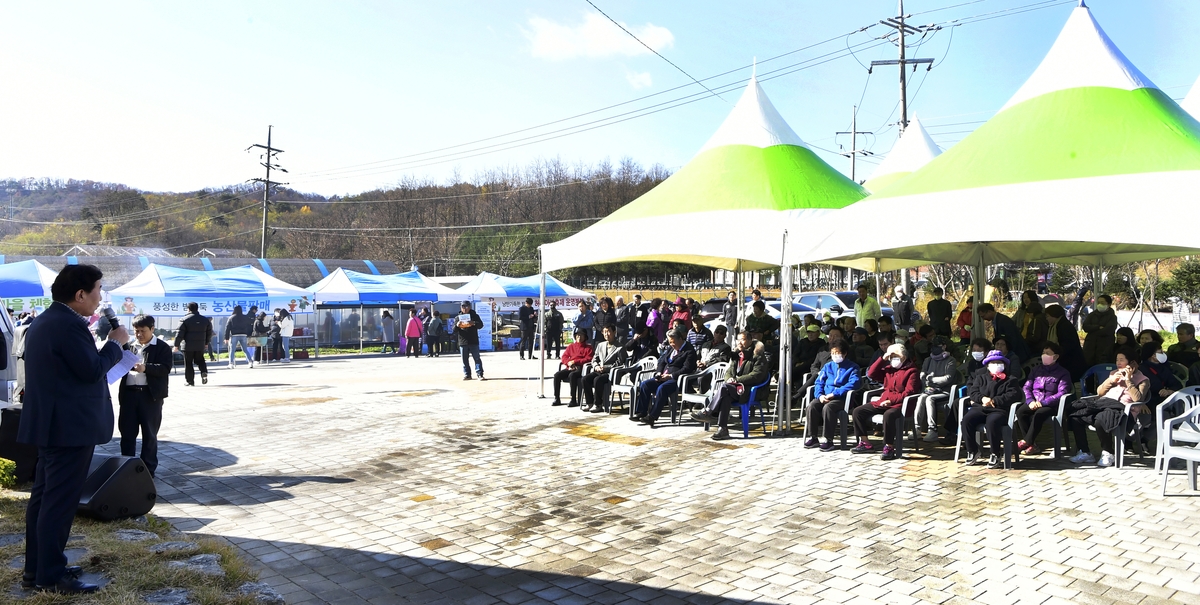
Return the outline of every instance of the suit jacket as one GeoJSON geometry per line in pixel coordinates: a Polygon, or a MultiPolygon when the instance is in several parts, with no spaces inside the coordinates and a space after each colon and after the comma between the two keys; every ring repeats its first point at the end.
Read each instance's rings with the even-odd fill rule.
{"type": "Polygon", "coordinates": [[[666,372],[674,379],[678,379],[681,376],[696,373],[696,357],[694,348],[688,343],[684,342],[672,360],[670,352],[664,353],[659,359],[657,370],[659,374],[666,372]]]}
{"type": "Polygon", "coordinates": [[[1015,352],[1022,362],[1027,361],[1030,357],[1030,352],[1026,342],[1022,336],[1020,330],[1014,321],[1006,315],[997,312],[993,320],[993,324],[996,336],[1004,336],[1008,342],[1010,351],[1015,352]]]}
{"type": "Polygon", "coordinates": [[[1057,336],[1057,341],[1063,352],[1058,363],[1067,369],[1070,373],[1073,381],[1079,380],[1087,370],[1086,363],[1077,331],[1067,318],[1063,316],[1054,326],[1050,326],[1048,330],[1054,330],[1057,336]]]}
{"type": "Polygon", "coordinates": [[[25,386],[24,405],[18,432],[18,442],[37,446],[66,447],[93,446],[109,442],[113,436],[114,418],[106,374],[122,357],[122,350],[114,341],[108,341],[98,350],[85,320],[64,304],[55,302],[35,320],[27,329],[25,347],[25,386]]]}
{"type": "MultiPolygon", "coordinates": [[[[144,364],[147,381],[152,398],[156,400],[165,399],[168,395],[168,378],[173,365],[173,354],[170,346],[158,338],[154,343],[143,350],[141,356],[144,364]]],[[[130,390],[123,376],[119,384],[119,398],[123,398],[130,390]]],[[[126,345],[124,349],[129,350],[131,345],[126,345]]]]}

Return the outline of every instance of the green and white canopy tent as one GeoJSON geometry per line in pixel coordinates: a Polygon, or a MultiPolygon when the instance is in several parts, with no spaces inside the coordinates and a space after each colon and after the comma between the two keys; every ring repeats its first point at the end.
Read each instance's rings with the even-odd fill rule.
{"type": "Polygon", "coordinates": [[[809,226],[808,246],[788,246],[785,263],[875,261],[885,270],[939,262],[970,264],[981,273],[987,264],[1032,261],[1101,265],[1200,253],[1195,227],[1200,224],[1200,124],[1131,64],[1097,24],[1087,6],[1081,1],[1040,66],[1004,107],[988,122],[915,173],[839,213],[837,220],[809,226]],[[869,239],[844,237],[845,224],[866,224],[883,214],[912,217],[922,228],[883,230],[869,239]]]}
{"type": "Polygon", "coordinates": [[[1180,103],[1181,107],[1194,117],[1200,120],[1200,78],[1198,78],[1189,91],[1186,97],[1180,103]]]}
{"type": "Polygon", "coordinates": [[[883,190],[923,167],[942,153],[942,149],[934,142],[918,118],[914,116],[883,161],[876,167],[871,176],[864,184],[865,188],[872,192],[878,192],[883,190]]]}
{"type": "Polygon", "coordinates": [[[680,262],[729,270],[754,270],[781,266],[783,249],[783,218],[795,219],[799,224],[858,201],[867,195],[865,190],[820,159],[788,125],[769,100],[754,77],[730,114],[691,162],[650,191],[591,226],[564,240],[540,246],[544,272],[573,267],[632,261],[680,262]],[[727,235],[722,237],[698,236],[717,230],[727,235]]]}

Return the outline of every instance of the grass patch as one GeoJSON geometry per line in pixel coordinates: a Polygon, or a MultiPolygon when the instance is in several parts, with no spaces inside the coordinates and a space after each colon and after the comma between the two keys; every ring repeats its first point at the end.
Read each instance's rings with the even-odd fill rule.
{"type": "MultiPolygon", "coordinates": [[[[21,579],[22,570],[10,567],[13,558],[24,554],[24,542],[0,547],[0,601],[37,605],[67,604],[126,605],[141,603],[144,595],[165,588],[181,588],[191,590],[193,601],[201,605],[254,605],[255,595],[236,595],[237,589],[246,582],[256,581],[257,577],[232,546],[212,539],[195,539],[174,533],[168,522],[148,514],[146,524],[130,520],[102,522],[83,517],[76,518],[71,535],[84,537],[68,543],[68,548],[86,548],[88,552],[79,562],[87,573],[98,573],[112,579],[108,585],[93,595],[72,596],[31,592],[24,599],[14,600],[9,592],[21,579]],[[129,542],[118,540],[113,533],[119,529],[137,529],[156,533],[161,540],[195,541],[199,549],[186,553],[155,554],[148,549],[156,540],[129,542]],[[168,569],[167,561],[186,559],[197,554],[219,554],[226,575],[222,579],[186,571],[168,569]]],[[[28,495],[0,489],[0,534],[23,534],[25,530],[24,516],[28,495]]]]}

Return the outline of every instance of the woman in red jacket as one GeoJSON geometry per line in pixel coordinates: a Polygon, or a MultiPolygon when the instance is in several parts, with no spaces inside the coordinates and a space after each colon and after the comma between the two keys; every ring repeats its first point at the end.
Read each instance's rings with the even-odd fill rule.
{"type": "Polygon", "coordinates": [[[576,395],[581,380],[584,366],[592,361],[594,354],[594,349],[588,340],[588,330],[581,328],[576,328],[574,334],[574,342],[568,346],[561,356],[562,369],[555,373],[553,382],[554,390],[554,397],[553,406],[563,405],[560,399],[560,389],[562,381],[567,380],[570,385],[570,399],[569,406],[579,406],[576,395]]]}
{"type": "MultiPolygon", "coordinates": [[[[869,378],[884,385],[881,395],[874,401],[859,406],[852,411],[853,424],[860,443],[850,451],[854,453],[871,453],[875,451],[868,438],[873,430],[872,417],[878,414],[883,414],[884,438],[882,460],[892,460],[896,458],[895,442],[899,433],[896,426],[902,413],[903,399],[920,391],[919,369],[907,357],[906,347],[900,344],[892,344],[870,367],[867,374],[869,378]]],[[[915,405],[909,410],[910,414],[915,412],[915,405]]]]}

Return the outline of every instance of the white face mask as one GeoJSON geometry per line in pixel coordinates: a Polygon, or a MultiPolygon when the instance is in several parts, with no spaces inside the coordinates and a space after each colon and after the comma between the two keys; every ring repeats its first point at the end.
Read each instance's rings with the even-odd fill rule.
{"type": "Polygon", "coordinates": [[[840,364],[844,361],[845,357],[839,354],[831,354],[831,361],[836,364],[840,364]]]}
{"type": "Polygon", "coordinates": [[[1162,363],[1166,363],[1168,359],[1167,355],[1162,352],[1158,352],[1155,356],[1156,361],[1161,364],[1162,363]]]}
{"type": "Polygon", "coordinates": [[[978,361],[982,361],[985,357],[985,353],[976,351],[971,354],[974,360],[978,361]]]}
{"type": "Polygon", "coordinates": [[[903,360],[897,357],[893,357],[890,361],[890,366],[894,368],[898,368],[903,364],[903,360]]]}
{"type": "Polygon", "coordinates": [[[1005,370],[1005,364],[1001,363],[988,363],[988,369],[991,374],[994,375],[1001,373],[1005,370]]]}
{"type": "Polygon", "coordinates": [[[1095,306],[1095,310],[1099,312],[1103,312],[1108,310],[1109,306],[1105,304],[1098,304],[1095,306]]]}
{"type": "Polygon", "coordinates": [[[1056,357],[1053,355],[1047,355],[1043,354],[1041,357],[1042,363],[1043,365],[1048,366],[1053,365],[1056,361],[1056,357]]]}

